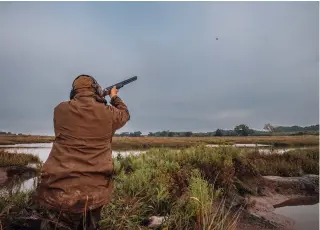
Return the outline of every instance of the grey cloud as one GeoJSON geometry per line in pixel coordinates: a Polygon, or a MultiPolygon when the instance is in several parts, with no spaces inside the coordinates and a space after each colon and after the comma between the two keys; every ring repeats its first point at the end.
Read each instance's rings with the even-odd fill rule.
{"type": "Polygon", "coordinates": [[[0,101],[1,110],[0,128],[8,131],[52,133],[52,121],[53,109],[60,101],[67,100],[72,81],[79,73],[87,73],[95,76],[101,85],[108,85],[138,74],[138,81],[120,91],[120,95],[128,105],[131,113],[131,120],[121,131],[129,131],[140,130],[145,132],[163,129],[178,130],[209,131],[218,128],[232,128],[239,123],[245,123],[255,128],[262,128],[264,123],[308,125],[318,123],[319,113],[319,101],[318,97],[319,83],[319,39],[318,2],[211,2],[206,3],[118,3],[83,3],[79,4],[63,3],[0,3],[0,73],[1,79],[0,90],[1,94],[0,101]]]}

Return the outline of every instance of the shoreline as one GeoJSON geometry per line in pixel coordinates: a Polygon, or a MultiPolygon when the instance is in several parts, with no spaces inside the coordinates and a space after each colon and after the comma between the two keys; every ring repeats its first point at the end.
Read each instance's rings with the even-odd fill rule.
{"type": "MultiPolygon", "coordinates": [[[[176,149],[187,148],[202,145],[224,145],[243,144],[264,145],[268,145],[270,146],[265,148],[297,147],[319,147],[319,136],[309,135],[303,136],[256,136],[240,137],[242,136],[234,137],[229,136],[219,137],[150,137],[146,136],[140,137],[113,137],[112,150],[116,151],[137,150],[146,150],[152,148],[172,148],[176,149]]],[[[30,144],[41,143],[45,144],[54,142],[54,137],[50,136],[0,136],[0,148],[5,145],[24,144],[30,144]]]]}

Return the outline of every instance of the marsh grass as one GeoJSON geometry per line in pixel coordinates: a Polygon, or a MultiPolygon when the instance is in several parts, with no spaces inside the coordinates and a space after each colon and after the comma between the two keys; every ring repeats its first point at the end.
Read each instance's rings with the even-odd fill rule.
{"type": "MultiPolygon", "coordinates": [[[[303,173],[319,174],[319,149],[309,149],[293,151],[282,154],[274,154],[264,155],[243,149],[229,147],[213,148],[200,146],[177,150],[162,148],[154,148],[137,156],[132,155],[124,158],[120,155],[114,158],[115,180],[115,192],[110,204],[104,207],[102,211],[101,229],[147,229],[150,216],[163,216],[165,221],[156,229],[184,229],[209,230],[236,229],[243,204],[235,206],[229,204],[236,195],[257,194],[249,178],[258,178],[262,175],[299,175],[303,173]]],[[[24,199],[29,199],[27,194],[18,194],[16,198],[12,197],[0,201],[0,213],[8,213],[2,216],[8,218],[21,215],[12,211],[21,209],[29,203],[24,199]],[[11,211],[7,212],[9,206],[11,211]]]]}
{"type": "MultiPolygon", "coordinates": [[[[7,194],[6,191],[0,191],[0,229],[11,229],[11,226],[16,223],[16,218],[20,216],[26,214],[22,212],[28,208],[29,208],[30,195],[31,193],[30,191],[16,192],[13,194],[11,193],[7,194]]],[[[20,227],[22,227],[22,222],[20,227]]]]}
{"type": "Polygon", "coordinates": [[[306,146],[319,146],[319,135],[305,135],[303,136],[261,136],[239,137],[113,137],[113,149],[120,150],[140,149],[159,148],[167,147],[168,148],[175,148],[179,149],[184,148],[188,148],[194,146],[209,144],[227,145],[231,145],[236,143],[249,144],[264,144],[271,145],[275,147],[280,147],[293,146],[297,147],[306,146]]]}
{"type": "MultiPolygon", "coordinates": [[[[231,145],[236,143],[267,144],[271,145],[275,147],[292,146],[300,147],[301,146],[319,146],[319,135],[304,135],[302,136],[259,136],[239,137],[235,136],[215,137],[113,137],[113,141],[112,146],[113,150],[142,150],[152,148],[160,148],[164,147],[177,149],[186,148],[203,144],[210,144],[231,145]]],[[[19,136],[9,135],[7,136],[0,136],[0,145],[28,143],[47,143],[55,141],[53,136],[32,136],[27,135],[19,136]]]]}
{"type": "Polygon", "coordinates": [[[24,166],[29,164],[30,163],[40,163],[40,161],[39,157],[31,154],[21,153],[10,153],[4,150],[5,149],[0,149],[0,167],[15,166],[24,166]]]}
{"type": "Polygon", "coordinates": [[[9,145],[14,144],[33,143],[48,143],[54,141],[54,137],[52,136],[45,136],[27,135],[1,135],[0,138],[0,145],[9,145]]]}
{"type": "Polygon", "coordinates": [[[262,175],[279,176],[300,176],[306,174],[319,174],[319,148],[311,148],[309,149],[301,149],[293,150],[286,152],[282,154],[261,154],[254,152],[247,154],[246,159],[254,169],[262,175]]]}

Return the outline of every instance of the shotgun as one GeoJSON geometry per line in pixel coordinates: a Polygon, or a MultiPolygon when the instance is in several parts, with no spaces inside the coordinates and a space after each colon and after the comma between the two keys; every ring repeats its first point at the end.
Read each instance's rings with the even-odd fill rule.
{"type": "Polygon", "coordinates": [[[116,87],[118,89],[122,88],[123,86],[128,84],[136,80],[137,80],[137,76],[135,76],[133,77],[128,79],[115,84],[108,87],[104,89],[104,95],[108,95],[109,94],[111,89],[114,87],[116,87]]]}

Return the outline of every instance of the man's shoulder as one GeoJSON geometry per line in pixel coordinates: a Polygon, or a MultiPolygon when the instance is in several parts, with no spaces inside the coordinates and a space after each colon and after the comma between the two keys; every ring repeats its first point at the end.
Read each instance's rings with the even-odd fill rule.
{"type": "Polygon", "coordinates": [[[59,110],[64,108],[68,106],[70,102],[71,101],[64,101],[62,102],[61,102],[55,106],[54,110],[59,110]]]}

